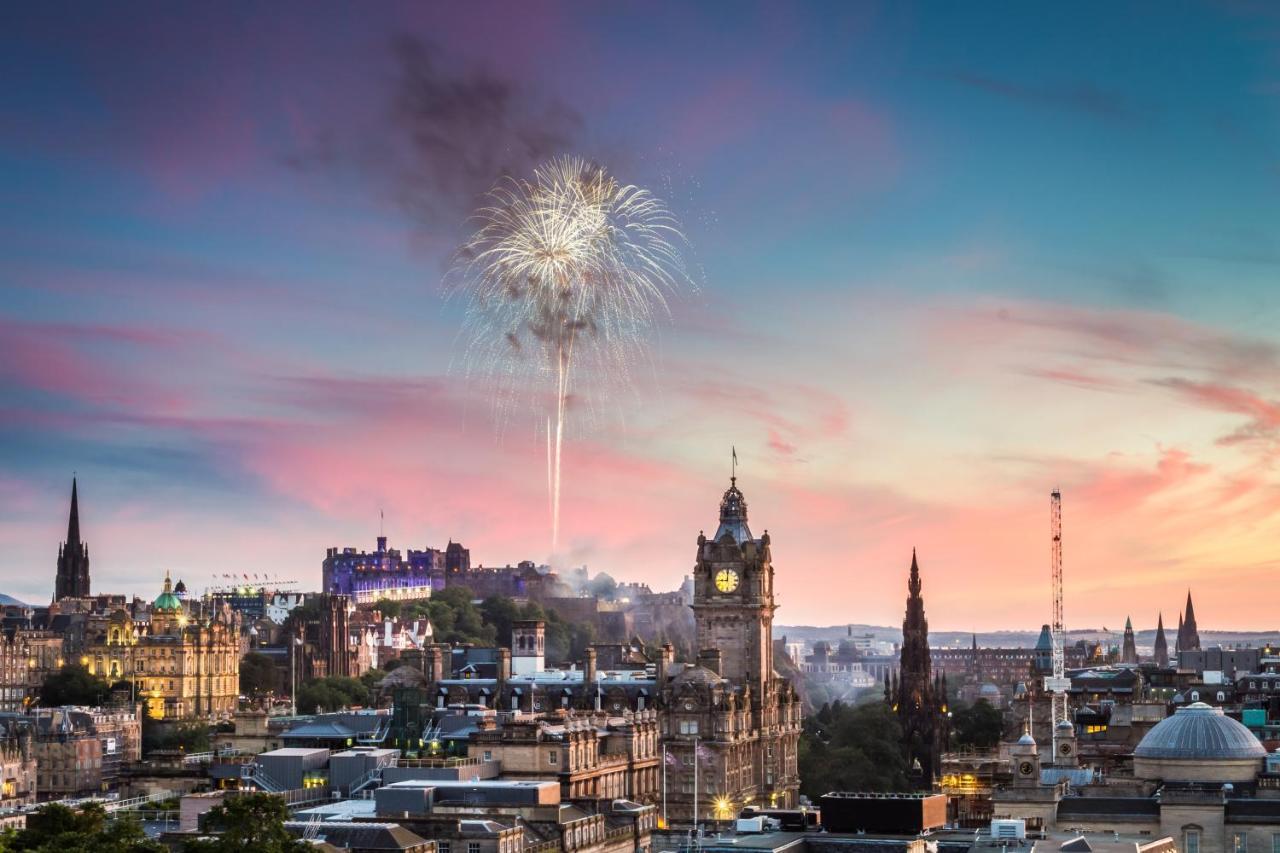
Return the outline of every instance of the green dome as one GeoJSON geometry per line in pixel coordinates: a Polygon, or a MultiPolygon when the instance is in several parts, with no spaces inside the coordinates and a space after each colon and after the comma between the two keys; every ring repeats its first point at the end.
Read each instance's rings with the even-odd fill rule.
{"type": "Polygon", "coordinates": [[[163,591],[153,603],[153,610],[160,612],[178,612],[182,610],[183,606],[181,601],[173,591],[171,581],[167,572],[166,574],[163,591]]]}

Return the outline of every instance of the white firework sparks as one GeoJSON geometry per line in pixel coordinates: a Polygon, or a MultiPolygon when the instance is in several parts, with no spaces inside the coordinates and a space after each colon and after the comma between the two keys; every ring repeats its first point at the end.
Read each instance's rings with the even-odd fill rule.
{"type": "Polygon", "coordinates": [[[449,290],[467,301],[466,357],[469,370],[496,381],[499,405],[507,415],[526,399],[534,403],[546,421],[548,489],[554,552],[559,540],[561,460],[567,409],[584,372],[607,386],[628,383],[631,365],[642,355],[654,324],[668,312],[667,298],[690,283],[679,247],[684,241],[677,221],[661,201],[644,189],[620,183],[599,166],[576,157],[561,157],[539,167],[530,180],[507,179],[489,193],[489,204],[476,213],[479,226],[458,254],[449,290]]]}

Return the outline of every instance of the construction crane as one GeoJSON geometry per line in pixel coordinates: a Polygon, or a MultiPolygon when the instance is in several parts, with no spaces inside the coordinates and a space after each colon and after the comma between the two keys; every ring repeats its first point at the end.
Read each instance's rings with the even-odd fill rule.
{"type": "Polygon", "coordinates": [[[1044,688],[1051,701],[1052,748],[1056,758],[1058,748],[1058,725],[1068,718],[1067,692],[1070,683],[1065,674],[1063,608],[1062,522],[1061,511],[1061,492],[1056,489],[1051,492],[1051,575],[1052,597],[1052,660],[1053,674],[1044,679],[1044,688]]]}

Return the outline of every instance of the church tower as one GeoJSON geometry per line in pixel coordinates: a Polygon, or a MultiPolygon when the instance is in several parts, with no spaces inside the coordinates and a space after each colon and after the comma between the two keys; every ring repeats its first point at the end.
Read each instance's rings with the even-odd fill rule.
{"type": "Polygon", "coordinates": [[[1136,640],[1130,617],[1127,617],[1124,630],[1120,663],[1125,664],[1135,664],[1139,663],[1136,648],[1136,640]]]}
{"type": "Polygon", "coordinates": [[[698,536],[698,555],[695,567],[693,608],[696,628],[697,651],[716,649],[722,652],[720,676],[738,684],[749,685],[754,700],[759,702],[770,688],[774,677],[772,627],[775,608],[769,534],[766,530],[759,539],[753,538],[748,525],[746,500],[737,486],[735,476],[721,500],[719,525],[713,538],[698,536]]]}
{"type": "Polygon", "coordinates": [[[86,597],[90,595],[89,559],[87,545],[81,542],[78,512],[77,482],[73,479],[67,537],[59,549],[54,600],[56,601],[70,597],[86,597]]]}
{"type": "Polygon", "coordinates": [[[910,570],[898,683],[894,702],[903,733],[905,752],[910,776],[919,790],[931,790],[939,769],[945,734],[941,719],[946,700],[944,688],[932,679],[927,620],[925,616],[920,573],[914,548],[910,570]]]}
{"type": "Polygon", "coordinates": [[[1167,668],[1169,665],[1169,658],[1167,640],[1163,626],[1162,611],[1158,616],[1157,634],[1155,638],[1153,651],[1156,665],[1162,668],[1167,668]]]}

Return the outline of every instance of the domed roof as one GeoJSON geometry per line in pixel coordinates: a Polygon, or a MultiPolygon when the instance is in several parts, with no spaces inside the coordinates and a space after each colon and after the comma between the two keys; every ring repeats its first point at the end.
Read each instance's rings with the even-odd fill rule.
{"type": "Polygon", "coordinates": [[[1179,709],[1171,716],[1154,726],[1143,738],[1134,751],[1135,758],[1152,759],[1212,760],[1231,759],[1262,759],[1265,755],[1265,749],[1257,738],[1242,724],[1226,716],[1221,709],[1198,702],[1179,709]]]}
{"type": "Polygon", "coordinates": [[[720,523],[714,538],[717,542],[727,533],[732,537],[736,544],[741,545],[753,539],[747,523],[747,505],[743,495],[736,485],[736,475],[731,480],[731,487],[724,493],[720,506],[720,523]]]}
{"type": "Polygon", "coordinates": [[[725,680],[707,668],[699,665],[693,665],[688,667],[678,676],[674,679],[673,684],[699,684],[716,685],[725,680]]]}
{"type": "Polygon", "coordinates": [[[175,594],[179,596],[183,595],[187,592],[187,588],[183,580],[179,579],[173,590],[175,594]]]}
{"type": "Polygon", "coordinates": [[[181,600],[174,594],[170,578],[167,571],[162,593],[155,600],[152,607],[153,611],[162,612],[178,612],[182,610],[183,606],[181,600]]]}
{"type": "Polygon", "coordinates": [[[1074,726],[1070,720],[1065,719],[1058,722],[1055,728],[1060,731],[1074,731],[1074,726]]]}
{"type": "Polygon", "coordinates": [[[1036,746],[1036,742],[1030,733],[1024,733],[1017,742],[1018,745],[1029,746],[1036,746]]]}

